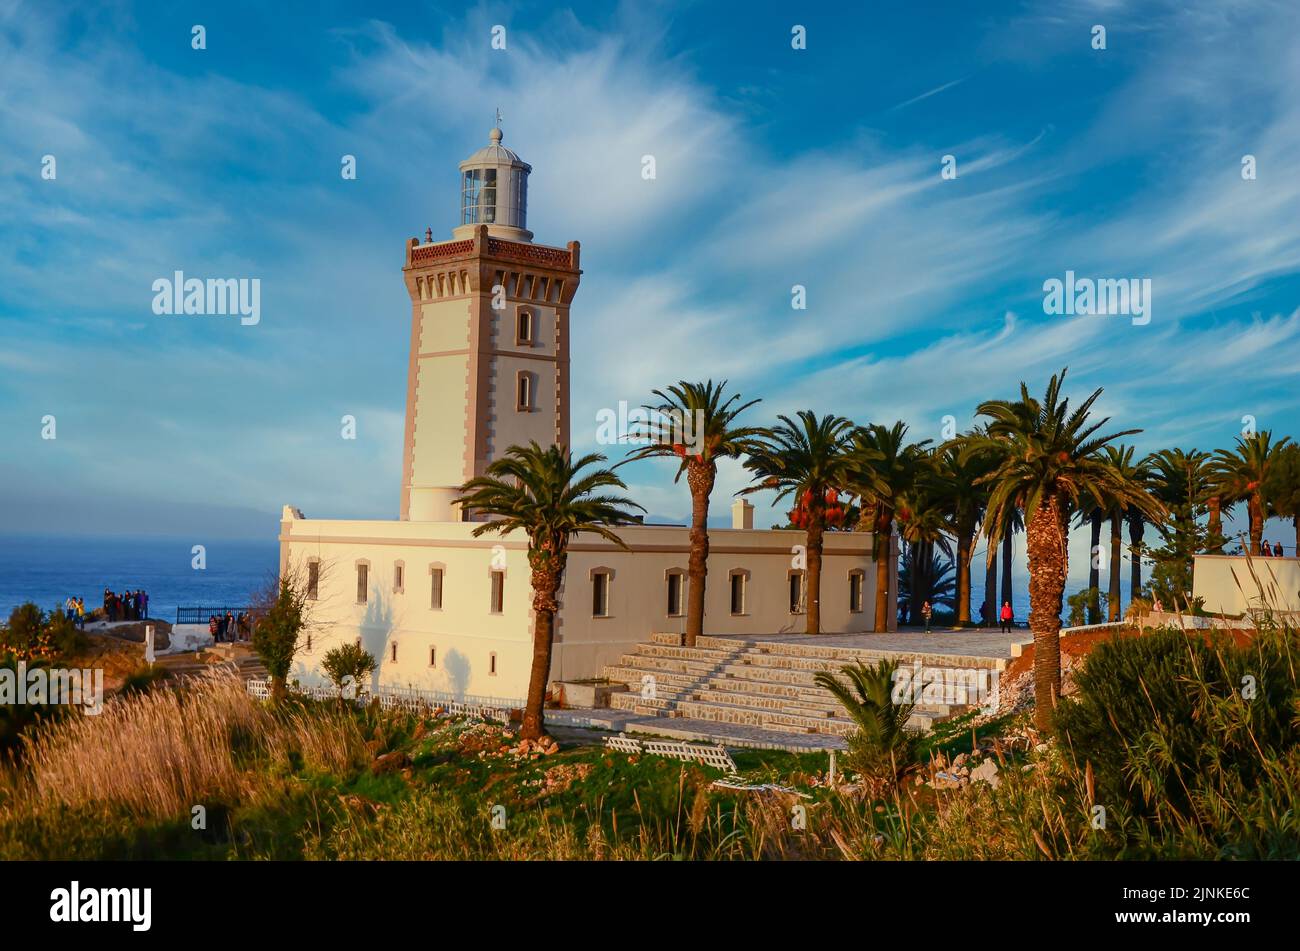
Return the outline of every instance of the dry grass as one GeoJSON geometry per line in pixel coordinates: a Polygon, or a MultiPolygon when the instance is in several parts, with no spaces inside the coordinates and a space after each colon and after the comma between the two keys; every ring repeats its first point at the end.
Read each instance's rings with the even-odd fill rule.
{"type": "Polygon", "coordinates": [[[228,672],[213,672],[184,690],[158,690],[108,703],[100,716],[70,716],[26,739],[23,761],[31,766],[20,774],[6,776],[7,793],[4,812],[34,814],[56,807],[115,806],[141,819],[186,815],[193,804],[214,798],[239,799],[253,793],[250,765],[289,765],[295,757],[310,768],[326,771],[340,770],[357,761],[365,747],[355,720],[341,712],[323,711],[277,715],[247,694],[242,680],[228,672]]]}

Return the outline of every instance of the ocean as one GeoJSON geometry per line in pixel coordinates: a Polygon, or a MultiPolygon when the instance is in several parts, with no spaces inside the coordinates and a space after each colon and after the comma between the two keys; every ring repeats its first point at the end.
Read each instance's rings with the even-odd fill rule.
{"type": "Polygon", "coordinates": [[[154,536],[124,537],[67,537],[0,535],[0,608],[6,618],[15,606],[30,600],[47,610],[73,595],[83,597],[88,609],[101,606],[105,587],[118,591],[144,589],[150,597],[150,616],[174,622],[177,606],[246,606],[251,593],[264,587],[277,568],[279,546],[277,540],[205,540],[206,567],[201,571],[192,567],[194,540],[154,536]]]}
{"type": "MultiPolygon", "coordinates": [[[[152,536],[124,537],[67,537],[0,535],[0,610],[5,618],[16,605],[32,600],[45,610],[60,604],[71,594],[83,597],[88,608],[100,606],[105,586],[117,591],[142,588],[149,593],[151,616],[174,622],[177,606],[246,606],[250,593],[263,588],[278,566],[277,540],[206,540],[206,569],[192,568],[193,539],[152,536]]],[[[1013,575],[1014,607],[1017,620],[1023,623],[1028,613],[1027,580],[1017,571],[1013,575]]],[[[977,617],[983,594],[983,570],[973,570],[972,615],[977,617]]],[[[1068,584],[1066,594],[1073,594],[1083,583],[1068,584]]],[[[1127,575],[1122,586],[1127,604],[1127,575]]]]}

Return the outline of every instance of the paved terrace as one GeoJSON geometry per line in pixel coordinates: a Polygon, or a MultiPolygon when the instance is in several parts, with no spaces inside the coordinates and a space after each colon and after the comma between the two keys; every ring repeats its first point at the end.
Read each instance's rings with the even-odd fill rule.
{"type": "Polygon", "coordinates": [[[957,658],[978,657],[1009,659],[1013,658],[1012,645],[1033,643],[1032,633],[1025,628],[1016,628],[1010,633],[1003,633],[996,629],[954,628],[950,629],[933,628],[928,635],[922,628],[905,627],[895,632],[880,633],[811,635],[796,633],[757,635],[713,635],[720,639],[739,641],[756,645],[771,643],[890,652],[913,655],[949,656],[957,658]]]}

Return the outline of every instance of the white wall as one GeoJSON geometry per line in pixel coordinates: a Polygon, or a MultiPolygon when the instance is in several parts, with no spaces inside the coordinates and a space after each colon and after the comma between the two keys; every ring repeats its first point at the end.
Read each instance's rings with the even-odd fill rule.
{"type": "Polygon", "coordinates": [[[1212,613],[1238,614],[1265,607],[1280,611],[1300,611],[1300,559],[1212,555],[1196,555],[1194,559],[1193,597],[1203,598],[1205,610],[1212,613]]]}
{"type": "MultiPolygon", "coordinates": [[[[318,666],[328,648],[358,637],[380,663],[375,682],[465,695],[518,698],[526,695],[532,648],[531,590],[524,538],[472,537],[473,523],[309,520],[290,517],[281,523],[281,565],[302,568],[314,558],[323,565],[310,651],[300,654],[293,675],[307,684],[324,682],[318,666]],[[494,551],[505,572],[504,604],[500,615],[489,611],[494,551]],[[430,565],[444,565],[443,609],[430,607],[430,565]],[[357,562],[369,563],[367,602],[357,602],[357,562]],[[404,565],[404,589],[394,591],[394,564],[404,565]],[[430,666],[430,648],[437,650],[437,666],[430,666]],[[491,654],[496,653],[496,674],[491,673],[491,654]]],[[[683,527],[642,526],[618,531],[633,551],[623,551],[602,539],[579,536],[573,540],[561,598],[551,679],[591,677],[655,631],[684,630],[685,618],[668,618],[665,572],[688,567],[688,530],[683,527]],[[611,568],[610,617],[592,618],[592,568],[611,568]]],[[[804,630],[805,617],[788,611],[788,582],[793,546],[803,542],[802,532],[712,529],[705,633],[769,633],[804,630]],[[733,567],[750,570],[745,615],[731,616],[729,575],[733,567]]],[[[830,533],[823,562],[822,629],[826,632],[866,632],[873,623],[874,579],[870,534],[830,533]],[[850,613],[848,579],[851,568],[864,572],[862,612],[850,613]]]]}

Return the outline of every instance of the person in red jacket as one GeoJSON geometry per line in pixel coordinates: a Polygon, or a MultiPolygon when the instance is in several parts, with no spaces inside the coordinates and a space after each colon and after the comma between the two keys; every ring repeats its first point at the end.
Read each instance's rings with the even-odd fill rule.
{"type": "Polygon", "coordinates": [[[1013,611],[1009,601],[1005,601],[1000,611],[1001,631],[1005,633],[1009,633],[1011,628],[1013,617],[1013,611]]]}

